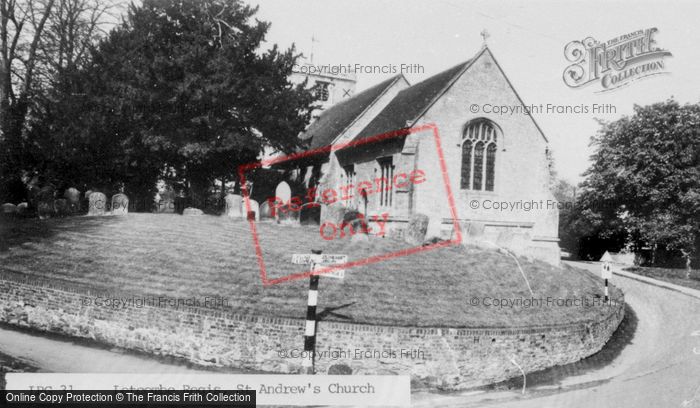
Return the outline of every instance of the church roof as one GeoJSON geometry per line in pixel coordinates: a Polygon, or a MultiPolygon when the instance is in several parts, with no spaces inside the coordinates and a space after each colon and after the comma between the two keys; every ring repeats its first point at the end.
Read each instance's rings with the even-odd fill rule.
{"type": "Polygon", "coordinates": [[[397,75],[357,94],[350,98],[334,105],[322,113],[318,119],[314,121],[300,137],[301,139],[306,140],[311,139],[310,148],[314,149],[326,146],[332,144],[334,140],[358,118],[388,89],[402,76],[397,75]]]}
{"type": "Polygon", "coordinates": [[[357,141],[365,138],[396,130],[407,128],[438,99],[460,75],[466,69],[476,60],[480,54],[471,59],[439,73],[401,91],[397,95],[353,140],[357,141]]]}

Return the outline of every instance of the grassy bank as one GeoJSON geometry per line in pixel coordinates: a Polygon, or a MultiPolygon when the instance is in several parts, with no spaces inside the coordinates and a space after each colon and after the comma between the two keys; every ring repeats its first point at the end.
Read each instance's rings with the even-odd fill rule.
{"type": "MultiPolygon", "coordinates": [[[[2,220],[0,226],[0,276],[41,279],[65,286],[101,292],[118,299],[147,296],[200,300],[219,297],[223,302],[211,302],[206,306],[235,312],[298,318],[305,317],[308,280],[302,279],[263,287],[248,222],[213,216],[188,217],[172,214],[131,214],[121,217],[79,217],[45,220],[2,220]]],[[[319,307],[321,319],[376,324],[464,327],[485,326],[516,326],[565,323],[595,319],[605,313],[606,308],[555,305],[494,307],[495,299],[532,299],[514,259],[495,251],[458,246],[437,249],[349,269],[343,280],[321,277],[319,307]]],[[[368,242],[351,242],[347,239],[321,240],[317,227],[295,227],[258,223],[258,233],[268,273],[272,278],[306,270],[303,266],[290,264],[292,253],[307,253],[313,248],[323,249],[325,253],[348,254],[351,261],[408,248],[408,244],[387,238],[371,237],[368,242]]],[[[520,260],[536,298],[595,299],[602,293],[602,281],[586,272],[520,260]]]]}

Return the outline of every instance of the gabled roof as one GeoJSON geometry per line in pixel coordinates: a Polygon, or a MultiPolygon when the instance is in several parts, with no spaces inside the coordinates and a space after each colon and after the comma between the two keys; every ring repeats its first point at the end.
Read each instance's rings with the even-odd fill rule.
{"type": "Polygon", "coordinates": [[[635,257],[634,253],[622,253],[606,251],[603,255],[600,260],[602,262],[609,262],[618,264],[633,265],[635,257]]]}
{"type": "Polygon", "coordinates": [[[473,58],[426,79],[423,81],[401,91],[353,140],[358,140],[392,131],[410,127],[450,86],[481,54],[481,52],[473,58]]]}
{"type": "Polygon", "coordinates": [[[314,121],[304,133],[299,137],[303,140],[311,139],[310,149],[314,149],[326,146],[332,144],[338,136],[360,117],[363,113],[397,81],[403,76],[397,75],[366,90],[325,110],[316,121],[314,121]]]}
{"type": "MultiPolygon", "coordinates": [[[[483,47],[475,56],[468,60],[401,91],[397,95],[369,124],[354,137],[354,141],[402,129],[411,128],[430,108],[475,61],[479,59],[484,52],[488,52],[513,92],[520,103],[524,105],[522,100],[501,68],[487,47],[483,47]]],[[[545,141],[548,140],[533,117],[529,115],[535,126],[545,141]]]]}

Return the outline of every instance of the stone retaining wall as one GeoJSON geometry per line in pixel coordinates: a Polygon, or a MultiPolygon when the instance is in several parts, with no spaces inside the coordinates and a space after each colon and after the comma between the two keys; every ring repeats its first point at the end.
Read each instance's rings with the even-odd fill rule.
{"type": "MultiPolygon", "coordinates": [[[[9,276],[0,278],[0,321],[14,325],[96,340],[106,344],[158,355],[178,357],[197,364],[235,367],[283,373],[301,372],[304,320],[295,319],[238,315],[204,308],[186,307],[178,309],[154,306],[109,308],[93,306],[93,300],[99,293],[62,287],[46,282],[24,281],[9,276]]],[[[500,381],[521,374],[511,358],[527,372],[579,360],[600,350],[618,326],[624,315],[623,301],[619,298],[619,304],[610,307],[610,313],[602,321],[569,325],[529,328],[476,328],[472,329],[396,327],[330,322],[318,322],[316,370],[321,373],[339,373],[351,368],[353,373],[370,374],[410,374],[414,381],[443,389],[462,389],[500,381]]]]}

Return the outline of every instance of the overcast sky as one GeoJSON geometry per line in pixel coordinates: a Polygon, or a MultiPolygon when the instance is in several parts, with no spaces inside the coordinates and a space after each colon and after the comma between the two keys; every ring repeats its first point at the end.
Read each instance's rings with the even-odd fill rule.
{"type": "MultiPolygon", "coordinates": [[[[314,44],[314,64],[349,64],[382,65],[421,64],[425,70],[423,74],[405,74],[412,84],[472,57],[481,48],[483,28],[489,31],[488,46],[526,104],[584,105],[611,104],[617,109],[615,114],[555,114],[537,113],[533,115],[550,141],[559,176],[572,182],[582,181],[580,174],[589,166],[589,138],[600,127],[594,118],[612,120],[631,112],[634,104],[648,104],[674,97],[678,102],[700,102],[700,26],[700,2],[639,2],[584,1],[586,2],[415,0],[251,0],[260,6],[258,18],[273,23],[267,40],[285,47],[293,43],[306,55],[310,55],[312,34],[317,40],[314,44]],[[590,37],[603,41],[642,29],[657,27],[656,45],[671,52],[673,56],[665,59],[667,74],[651,76],[619,89],[602,93],[599,85],[573,89],[563,84],[562,73],[570,63],[564,58],[564,48],[569,42],[590,37]]],[[[373,85],[393,74],[358,74],[358,91],[373,85]]]]}

